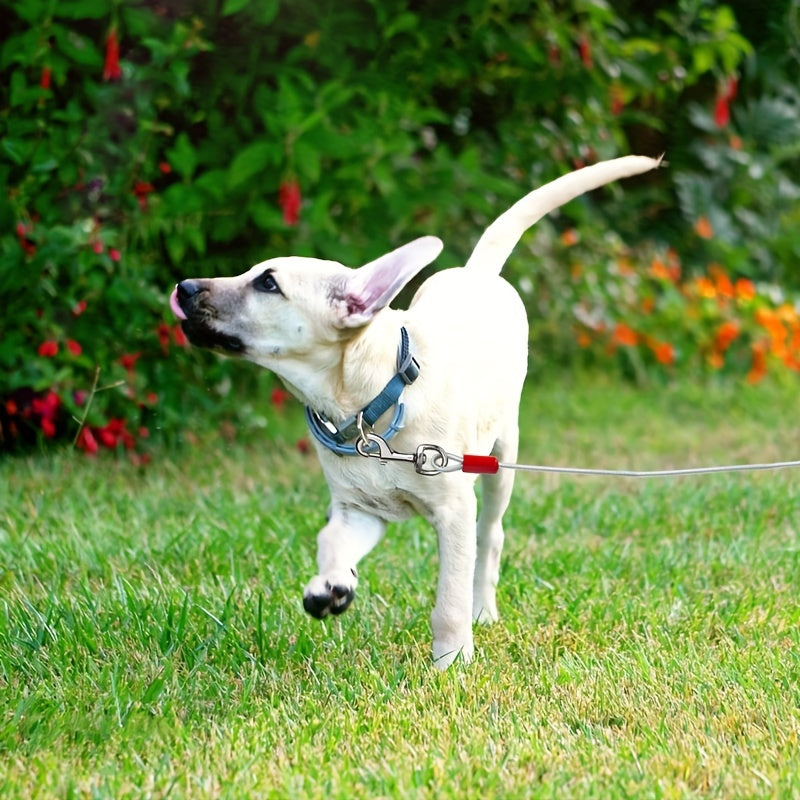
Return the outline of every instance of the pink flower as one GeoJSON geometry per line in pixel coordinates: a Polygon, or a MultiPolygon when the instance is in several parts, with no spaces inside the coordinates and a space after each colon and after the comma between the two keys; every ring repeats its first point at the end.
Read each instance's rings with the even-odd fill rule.
{"type": "Polygon", "coordinates": [[[114,262],[119,262],[121,258],[121,252],[115,248],[111,248],[109,251],[109,255],[110,259],[114,262]]]}

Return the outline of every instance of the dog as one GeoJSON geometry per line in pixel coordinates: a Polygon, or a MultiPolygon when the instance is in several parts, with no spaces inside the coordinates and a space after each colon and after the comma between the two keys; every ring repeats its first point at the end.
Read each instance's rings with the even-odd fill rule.
{"type": "Polygon", "coordinates": [[[431,476],[402,461],[370,458],[372,445],[392,439],[393,453],[414,453],[421,444],[432,443],[452,453],[490,454],[504,462],[514,462],[517,455],[519,402],[528,364],[528,325],[525,307],[515,289],[499,275],[504,263],[524,232],[541,217],[579,195],[610,182],[654,169],[662,160],[629,155],[573,171],[526,195],[487,228],[464,267],[437,271],[421,285],[406,311],[388,306],[413,276],[436,259],[444,246],[437,237],[423,236],[355,270],[336,262],[304,257],[277,257],[260,263],[238,276],[182,280],[171,293],[170,305],[191,344],[248,360],[271,370],[304,405],[331,497],[328,520],[318,534],[317,573],[304,588],[304,609],[317,618],[344,612],[352,602],[358,582],[357,564],[381,541],[386,523],[421,514],[436,530],[440,560],[435,604],[431,615],[433,663],[443,670],[458,658],[468,663],[474,656],[472,623],[493,623],[498,617],[496,594],[504,535],[502,519],[512,494],[514,470],[482,475],[482,505],[478,516],[474,474],[454,471],[431,476]]]}

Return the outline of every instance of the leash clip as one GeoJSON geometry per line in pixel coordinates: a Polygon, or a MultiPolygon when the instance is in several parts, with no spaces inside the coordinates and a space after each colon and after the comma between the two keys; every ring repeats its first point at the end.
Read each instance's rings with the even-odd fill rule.
{"type": "Polygon", "coordinates": [[[460,470],[462,465],[462,459],[446,452],[442,447],[425,443],[417,447],[415,453],[405,453],[393,450],[385,440],[373,432],[366,431],[364,427],[363,413],[359,413],[356,422],[358,430],[358,438],[355,443],[356,452],[361,456],[376,458],[383,464],[392,461],[404,462],[413,464],[417,473],[421,475],[430,476],[460,470]]]}

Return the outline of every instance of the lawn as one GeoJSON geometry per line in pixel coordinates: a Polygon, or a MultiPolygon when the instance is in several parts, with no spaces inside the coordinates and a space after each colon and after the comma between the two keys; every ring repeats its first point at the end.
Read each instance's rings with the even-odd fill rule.
{"type": "MultiPolygon", "coordinates": [[[[0,792],[2,798],[177,798],[800,797],[800,471],[641,481],[520,474],[510,512],[499,596],[501,623],[476,631],[476,661],[439,674],[429,663],[429,622],[437,564],[434,535],[420,520],[398,525],[361,566],[360,594],[347,614],[320,624],[302,612],[301,588],[314,571],[314,535],[324,520],[326,491],[316,462],[292,444],[302,431],[299,415],[289,409],[275,440],[262,433],[232,443],[209,433],[179,451],[159,450],[144,470],[120,460],[69,454],[3,460],[0,467],[0,792]]],[[[644,468],[800,458],[796,385],[635,388],[585,376],[528,386],[524,404],[522,460],[546,464],[644,468]]]]}

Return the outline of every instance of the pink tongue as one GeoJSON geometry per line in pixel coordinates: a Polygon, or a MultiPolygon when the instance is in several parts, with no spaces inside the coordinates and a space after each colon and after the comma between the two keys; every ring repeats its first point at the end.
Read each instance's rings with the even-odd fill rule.
{"type": "Polygon", "coordinates": [[[172,292],[170,296],[170,307],[173,312],[179,319],[184,320],[188,318],[180,306],[178,302],[177,295],[177,286],[172,292]]]}

